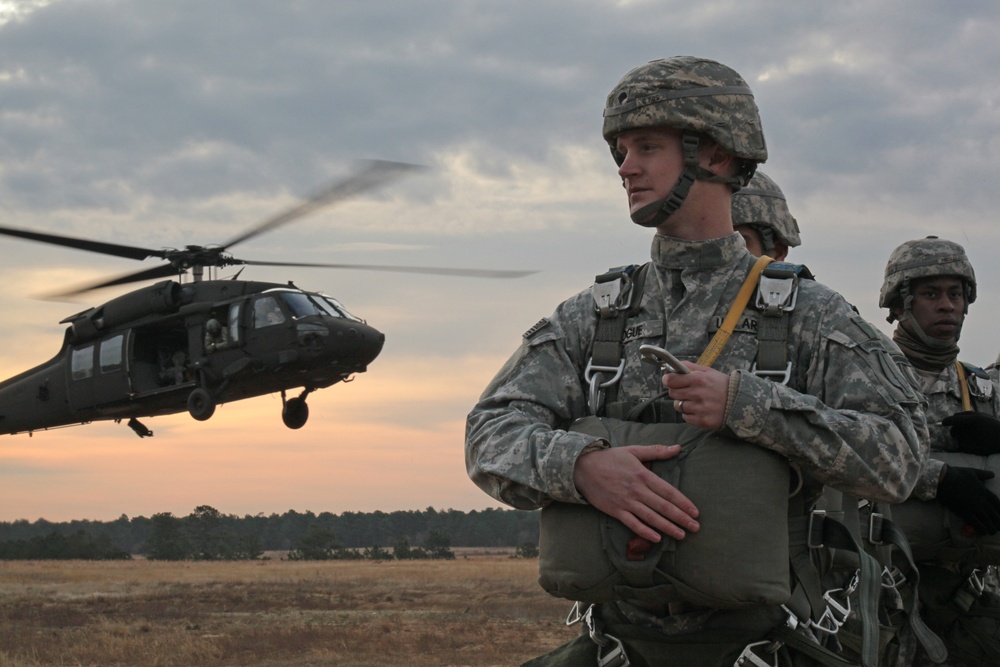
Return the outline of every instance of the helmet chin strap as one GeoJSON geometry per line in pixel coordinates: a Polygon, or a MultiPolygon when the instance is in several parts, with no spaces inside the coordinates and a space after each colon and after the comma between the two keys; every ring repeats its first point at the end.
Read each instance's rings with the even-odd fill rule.
{"type": "Polygon", "coordinates": [[[684,132],[682,136],[682,143],[684,168],[671,190],[666,197],[645,206],[630,215],[633,222],[643,227],[654,228],[659,226],[681,207],[698,175],[698,149],[700,141],[699,135],[689,132],[684,132]]]}
{"type": "Polygon", "coordinates": [[[745,165],[737,177],[718,176],[699,165],[698,151],[700,143],[700,134],[684,130],[682,136],[682,145],[684,168],[667,196],[641,208],[630,215],[634,223],[647,228],[655,228],[662,224],[682,206],[696,180],[701,180],[726,183],[735,191],[745,185],[753,175],[757,165],[750,163],[745,165]]]}

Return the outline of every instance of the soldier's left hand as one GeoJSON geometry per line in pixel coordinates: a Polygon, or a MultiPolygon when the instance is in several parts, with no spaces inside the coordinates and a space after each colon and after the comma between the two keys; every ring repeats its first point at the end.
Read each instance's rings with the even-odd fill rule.
{"type": "Polygon", "coordinates": [[[957,441],[961,452],[986,456],[1000,453],[1000,420],[992,416],[974,411],[957,412],[945,418],[941,423],[945,426],[950,427],[951,434],[957,441]]]}
{"type": "Polygon", "coordinates": [[[683,363],[691,373],[666,373],[662,379],[663,386],[668,389],[668,394],[674,401],[674,409],[683,415],[683,419],[688,423],[709,430],[720,430],[724,424],[725,412],[728,397],[729,375],[709,367],[686,361],[683,363]]]}

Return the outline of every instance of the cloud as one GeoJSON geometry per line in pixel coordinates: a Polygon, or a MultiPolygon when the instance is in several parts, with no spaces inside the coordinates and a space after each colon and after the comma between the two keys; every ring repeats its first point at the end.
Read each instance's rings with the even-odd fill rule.
{"type": "MultiPolygon", "coordinates": [[[[220,243],[286,209],[369,157],[425,164],[432,168],[237,245],[233,254],[247,259],[543,270],[519,281],[487,281],[311,269],[248,267],[242,277],[299,284],[331,293],[387,335],[386,351],[354,385],[317,392],[309,430],[337,445],[322,453],[326,478],[295,477],[300,461],[278,457],[253,442],[294,442],[261,397],[246,414],[233,403],[205,425],[183,416],[153,420],[156,447],[109,423],[36,436],[15,462],[0,448],[0,482],[8,465],[27,466],[48,447],[75,462],[75,452],[125,441],[128,455],[103,457],[79,481],[123,490],[114,507],[88,506],[109,516],[166,510],[183,513],[204,502],[237,513],[264,511],[234,477],[223,497],[188,497],[177,490],[192,473],[169,453],[175,442],[212,453],[206,476],[240,451],[219,446],[220,439],[245,444],[256,456],[240,463],[241,475],[252,476],[254,466],[274,472],[274,509],[360,510],[347,492],[323,507],[321,488],[347,489],[374,472],[358,462],[368,441],[393,444],[380,461],[394,480],[415,465],[406,443],[417,442],[447,475],[420,467],[412,507],[492,502],[463,477],[460,422],[490,374],[516,346],[524,330],[607,268],[647,259],[650,233],[628,222],[618,178],[600,132],[605,95],[627,70],[651,59],[685,53],[714,58],[735,67],[754,88],[771,154],[764,170],[782,186],[805,240],[789,259],[804,262],[884,329],[875,300],[888,253],[904,240],[935,233],[965,244],[983,286],[962,337],[963,357],[985,366],[997,356],[988,316],[1000,307],[989,286],[997,283],[998,138],[1000,5],[982,0],[963,3],[726,1],[709,3],[571,0],[471,3],[460,0],[421,0],[385,7],[364,2],[232,0],[149,3],[138,0],[56,0],[0,3],[0,224],[152,248],[220,243]],[[154,506],[169,491],[133,482],[138,461],[175,470],[170,507],[154,506]],[[347,424],[337,401],[364,419],[347,424]],[[397,412],[376,429],[378,413],[397,412]],[[347,469],[357,479],[329,481],[347,469]]],[[[3,238],[0,368],[11,374],[52,356],[63,339],[59,319],[121,293],[108,289],[67,305],[35,301],[31,296],[59,286],[141,269],[137,262],[3,238]]],[[[29,512],[12,486],[0,506],[29,512]]],[[[75,519],[73,505],[53,503],[47,513],[75,519]]],[[[66,477],[54,476],[40,488],[67,487],[66,477]]],[[[65,489],[78,503],[86,490],[65,489]]]]}

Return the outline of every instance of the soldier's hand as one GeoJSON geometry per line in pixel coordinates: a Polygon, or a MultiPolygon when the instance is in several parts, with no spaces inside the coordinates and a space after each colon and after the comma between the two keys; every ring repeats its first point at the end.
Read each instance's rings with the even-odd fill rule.
{"type": "Polygon", "coordinates": [[[940,503],[974,528],[979,535],[992,535],[1000,531],[1000,499],[985,486],[985,481],[994,478],[994,472],[974,468],[947,466],[943,477],[939,483],[937,491],[937,498],[940,503]]]}
{"type": "Polygon", "coordinates": [[[951,434],[959,444],[959,451],[967,453],[986,456],[1000,453],[1000,420],[989,415],[973,411],[966,411],[956,413],[945,418],[941,424],[950,427],[951,434]]]}
{"type": "Polygon", "coordinates": [[[652,472],[645,464],[675,457],[680,451],[680,446],[653,445],[618,447],[596,450],[580,456],[574,468],[574,482],[578,490],[591,505],[621,522],[638,536],[653,542],[659,542],[663,533],[680,540],[688,532],[697,532],[700,526],[696,520],[698,512],[693,503],[676,488],[652,472]]]}
{"type": "Polygon", "coordinates": [[[668,389],[670,398],[674,400],[674,409],[683,415],[683,419],[688,423],[707,430],[718,430],[723,427],[729,387],[729,375],[709,367],[689,362],[682,362],[691,372],[686,374],[674,373],[666,373],[662,379],[663,386],[668,389]]]}

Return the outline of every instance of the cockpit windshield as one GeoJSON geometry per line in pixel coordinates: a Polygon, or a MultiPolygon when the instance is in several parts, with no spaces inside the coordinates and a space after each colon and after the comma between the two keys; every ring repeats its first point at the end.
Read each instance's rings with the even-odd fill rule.
{"type": "Polygon", "coordinates": [[[290,291],[280,291],[282,299],[292,313],[293,319],[299,319],[310,316],[323,315],[331,317],[344,318],[356,321],[362,321],[347,311],[337,300],[325,295],[290,291]]]}

